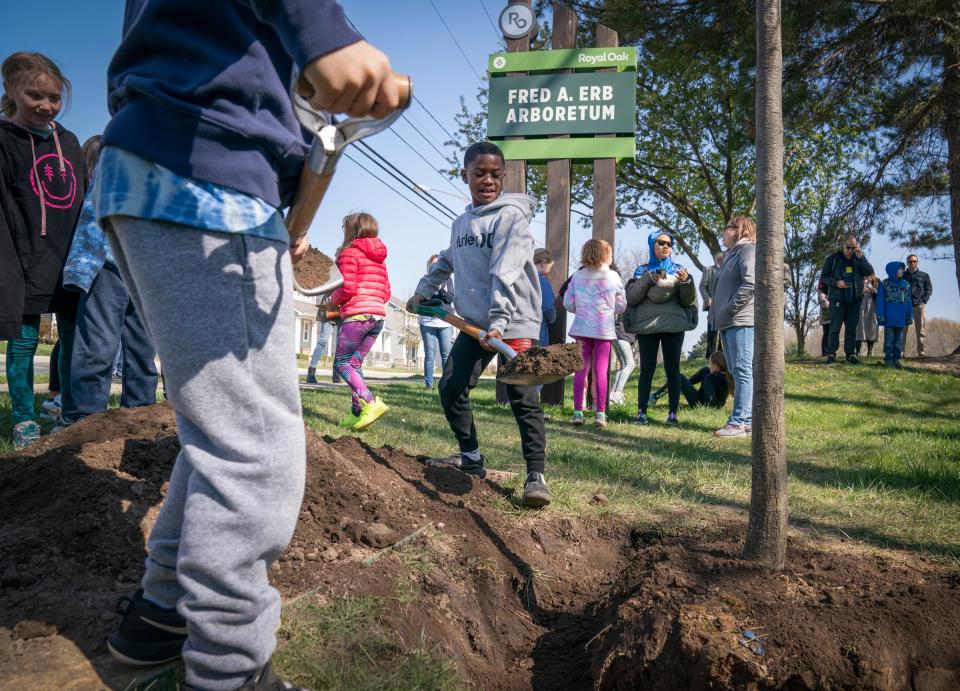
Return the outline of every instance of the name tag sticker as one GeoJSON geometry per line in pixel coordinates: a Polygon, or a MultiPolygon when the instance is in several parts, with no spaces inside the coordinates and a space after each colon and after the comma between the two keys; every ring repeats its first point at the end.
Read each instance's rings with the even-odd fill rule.
{"type": "Polygon", "coordinates": [[[845,266],[845,272],[848,273],[853,273],[853,269],[851,266],[847,266],[846,268],[845,266]]]}

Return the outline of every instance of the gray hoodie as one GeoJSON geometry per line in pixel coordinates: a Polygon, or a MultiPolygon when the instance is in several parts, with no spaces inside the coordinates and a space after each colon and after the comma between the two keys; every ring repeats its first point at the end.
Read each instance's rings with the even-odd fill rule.
{"type": "Polygon", "coordinates": [[[482,329],[496,329],[506,338],[539,338],[541,317],[541,296],[540,285],[533,257],[535,245],[529,226],[536,203],[532,197],[524,194],[506,193],[489,204],[476,207],[471,205],[453,222],[449,247],[441,252],[438,259],[417,286],[416,293],[426,298],[431,297],[451,274],[455,274],[457,285],[454,306],[459,315],[482,329]]]}

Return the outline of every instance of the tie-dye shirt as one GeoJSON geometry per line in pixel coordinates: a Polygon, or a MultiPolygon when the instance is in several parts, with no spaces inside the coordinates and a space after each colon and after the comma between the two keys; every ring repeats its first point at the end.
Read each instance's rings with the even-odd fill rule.
{"type": "Polygon", "coordinates": [[[113,215],[123,215],[171,223],[207,231],[244,234],[289,243],[289,237],[280,211],[263,200],[227,187],[178,175],[160,165],[118,147],[106,146],[100,151],[93,197],[97,221],[113,215]]]}
{"type": "Polygon", "coordinates": [[[573,274],[564,296],[564,306],[567,311],[576,314],[569,333],[573,336],[586,337],[601,340],[616,340],[615,323],[616,315],[624,312],[626,308],[625,290],[619,275],[607,267],[596,269],[584,267],[573,274]]]}

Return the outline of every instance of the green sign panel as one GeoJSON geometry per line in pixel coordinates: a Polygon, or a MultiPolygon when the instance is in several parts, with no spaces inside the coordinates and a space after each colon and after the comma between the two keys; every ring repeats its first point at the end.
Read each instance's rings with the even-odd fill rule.
{"type": "Polygon", "coordinates": [[[575,162],[591,162],[595,159],[611,158],[631,160],[635,158],[635,139],[631,137],[612,137],[606,138],[577,137],[573,138],[543,138],[519,140],[499,140],[495,142],[502,150],[506,160],[525,160],[530,163],[543,163],[552,159],[571,159],[575,162]]]}
{"type": "Polygon", "coordinates": [[[540,51],[530,51],[507,53],[496,53],[489,56],[488,72],[492,75],[514,72],[533,72],[563,69],[584,70],[594,70],[604,68],[614,68],[619,71],[636,69],[636,47],[618,47],[616,48],[593,48],[540,51]]]}
{"type": "Polygon", "coordinates": [[[631,73],[590,73],[586,74],[559,74],[498,78],[490,80],[487,135],[492,138],[522,136],[570,134],[633,134],[635,119],[635,76],[631,73]]]}

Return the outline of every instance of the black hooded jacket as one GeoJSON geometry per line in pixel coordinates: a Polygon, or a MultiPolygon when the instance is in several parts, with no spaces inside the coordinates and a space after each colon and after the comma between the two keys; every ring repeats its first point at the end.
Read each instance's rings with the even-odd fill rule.
{"type": "Polygon", "coordinates": [[[81,149],[77,137],[56,123],[57,138],[38,136],[8,120],[0,119],[0,339],[19,338],[22,315],[76,310],[77,295],[61,288],[61,271],[70,246],[85,192],[86,176],[81,149]],[[41,194],[45,204],[45,214],[41,208],[41,194]]]}

